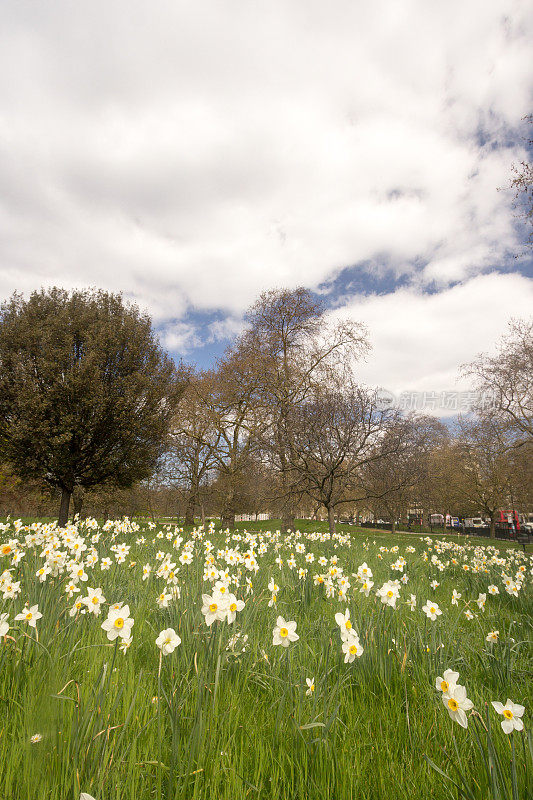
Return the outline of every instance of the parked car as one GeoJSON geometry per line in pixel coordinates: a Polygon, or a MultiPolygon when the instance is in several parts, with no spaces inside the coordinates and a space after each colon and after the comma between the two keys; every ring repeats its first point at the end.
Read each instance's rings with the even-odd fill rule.
{"type": "Polygon", "coordinates": [[[533,514],[519,514],[520,528],[529,534],[533,534],[533,514]]]}

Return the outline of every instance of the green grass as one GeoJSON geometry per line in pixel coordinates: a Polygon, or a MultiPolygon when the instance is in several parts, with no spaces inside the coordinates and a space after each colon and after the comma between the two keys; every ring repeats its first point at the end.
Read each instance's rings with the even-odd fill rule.
{"type": "MultiPolygon", "coordinates": [[[[324,526],[299,524],[308,553],[336,557],[352,585],[346,601],[327,597],[311,576],[326,569],[296,553],[294,538],[281,538],[278,552],[265,532],[276,528],[269,523],[239,523],[239,528],[262,530],[267,551],[258,555],[258,574],[243,571],[236,594],[247,602],[233,625],[217,622],[207,628],[201,612],[201,594],[211,589],[202,579],[204,544],[196,538],[194,562],[178,571],[181,598],[160,610],[155,601],[165,582],[154,574],[142,581],[142,564],[159,565],[154,556],[159,549],[179,557],[168,539],[153,539],[158,529],[116,534],[115,542],[132,544],[126,561],[105,571],[93,566],[85,586],[101,587],[107,601],[100,616],[69,617],[73,601],[65,597],[65,574],[39,582],[34,575],[42,563],[41,546],[30,548],[11,575],[23,588],[18,599],[0,601],[0,613],[8,612],[11,627],[0,651],[0,800],[78,800],[80,789],[100,800],[130,800],[184,798],[285,800],[404,797],[415,800],[458,797],[457,792],[424,756],[457,780],[456,766],[476,799],[513,797],[510,738],[515,743],[516,787],[520,800],[531,792],[531,759],[523,733],[507,737],[500,728],[500,717],[490,708],[491,733],[488,743],[480,720],[472,717],[466,731],[450,719],[435,688],[435,678],[447,668],[458,670],[477,711],[484,715],[486,703],[509,698],[526,706],[525,727],[529,727],[532,664],[531,576],[517,598],[505,593],[501,578],[502,567],[494,564],[479,572],[462,570],[463,554],[469,565],[491,541],[450,536],[449,551],[437,554],[442,561],[459,559],[441,572],[430,562],[439,535],[430,544],[411,534],[391,534],[339,526],[340,541],[309,541],[304,535],[324,526]],[[132,646],[123,655],[101,629],[109,603],[127,602],[134,620],[132,646]],[[363,656],[345,665],[335,613],[348,608],[364,649],[363,656]],[[383,606],[374,593],[387,579],[402,576],[390,567],[400,554],[406,559],[408,580],[396,609],[383,606]],[[286,650],[272,645],[272,631],[278,614],[296,622],[300,639],[286,650]],[[172,626],[183,640],[175,652],[161,659],[154,641],[161,630],[172,626]],[[39,605],[38,640],[26,623],[12,621],[26,602],[39,605]],[[366,599],[352,574],[364,560],[373,569],[375,585],[366,599]],[[495,789],[485,771],[483,746],[502,768],[501,786],[495,789]],[[310,571],[306,580],[273,562],[277,554],[285,560],[291,554],[310,571]],[[237,631],[248,636],[247,650],[238,657],[226,649],[229,638],[237,631]],[[484,613],[474,602],[491,582],[501,587],[499,596],[488,595],[484,613]],[[429,598],[444,610],[435,623],[427,619],[421,608],[429,598]],[[268,606],[270,577],[279,585],[277,608],[268,606]],[[315,677],[315,694],[306,697],[306,678],[315,677]],[[500,642],[486,643],[487,632],[498,629],[500,642]],[[459,608],[450,603],[453,588],[462,593],[459,608]],[[413,612],[405,602],[413,592],[418,606],[413,612]],[[476,615],[470,622],[463,614],[466,602],[476,615]],[[246,575],[253,578],[253,593],[246,594],[246,575]],[[29,741],[36,732],[44,737],[38,744],[29,741]],[[441,583],[434,592],[428,584],[434,578],[441,583]],[[398,553],[380,552],[380,547],[395,547],[398,553]],[[141,532],[147,543],[135,544],[141,532]]],[[[513,573],[521,563],[532,565],[521,549],[499,541],[495,545],[513,573]]],[[[110,555],[111,533],[104,533],[96,546],[100,558],[110,555]]],[[[205,534],[217,548],[225,546],[225,533],[205,534]]],[[[15,536],[8,528],[0,542],[15,536]]],[[[246,542],[229,542],[245,551],[246,542]]],[[[91,532],[81,531],[90,546],[91,532]]]]}

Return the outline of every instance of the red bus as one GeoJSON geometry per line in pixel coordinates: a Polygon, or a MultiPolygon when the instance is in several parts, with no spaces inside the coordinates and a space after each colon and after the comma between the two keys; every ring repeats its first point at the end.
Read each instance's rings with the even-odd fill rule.
{"type": "Polygon", "coordinates": [[[516,532],[520,531],[520,520],[517,512],[513,510],[499,510],[496,515],[496,526],[504,528],[508,527],[512,534],[513,529],[516,532]]]}

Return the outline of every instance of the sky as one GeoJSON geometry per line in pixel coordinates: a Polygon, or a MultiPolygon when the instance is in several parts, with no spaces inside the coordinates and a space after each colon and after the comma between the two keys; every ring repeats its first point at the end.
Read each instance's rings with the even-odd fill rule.
{"type": "Polygon", "coordinates": [[[3,0],[0,9],[0,299],[45,286],[94,287],[121,292],[151,315],[163,345],[175,356],[208,368],[242,330],[244,313],[264,289],[305,286],[323,299],[331,317],[365,322],[373,350],[357,369],[360,380],[395,393],[448,393],[469,389],[458,368],[481,351],[493,351],[510,318],[533,314],[533,261],[523,247],[527,231],[508,189],[512,165],[528,159],[526,114],[531,113],[531,52],[533,13],[529,0],[394,0],[321,2],[304,0],[181,2],[177,0],[53,0],[3,0]]]}

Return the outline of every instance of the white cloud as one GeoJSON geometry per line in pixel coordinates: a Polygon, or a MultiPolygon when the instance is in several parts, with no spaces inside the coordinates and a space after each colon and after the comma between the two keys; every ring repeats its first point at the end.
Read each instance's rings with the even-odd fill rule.
{"type": "Polygon", "coordinates": [[[171,351],[185,355],[192,350],[204,344],[199,331],[196,325],[180,322],[175,322],[165,325],[159,334],[159,338],[163,347],[171,351]]]}
{"type": "Polygon", "coordinates": [[[238,336],[244,331],[245,323],[242,318],[228,317],[221,320],[216,320],[208,325],[206,342],[209,343],[233,339],[238,336]]]}
{"type": "Polygon", "coordinates": [[[509,317],[529,317],[533,308],[533,282],[518,273],[504,274],[491,273],[473,278],[452,288],[433,294],[422,294],[413,289],[401,289],[385,295],[359,296],[333,313],[335,318],[347,318],[366,323],[373,348],[366,361],[358,364],[357,375],[361,381],[372,386],[382,386],[397,395],[403,392],[443,392],[475,389],[470,380],[459,375],[459,366],[470,361],[479,353],[494,350],[498,339],[506,332],[509,317]]]}
{"type": "MultiPolygon", "coordinates": [[[[36,3],[4,0],[0,38],[0,290],[3,295],[48,284],[95,286],[124,291],[167,325],[188,309],[223,309],[236,319],[261,290],[274,286],[318,285],[342,267],[365,261],[386,263],[398,274],[409,274],[421,288],[429,284],[443,287],[490,269],[517,248],[509,196],[496,189],[508,182],[511,162],[522,158],[520,148],[493,149],[529,109],[531,18],[526,4],[516,0],[435,3],[424,0],[367,3],[342,0],[333,9],[317,0],[258,4],[196,3],[138,0],[36,3]]],[[[168,335],[190,347],[195,335],[175,329],[168,335]]]]}

